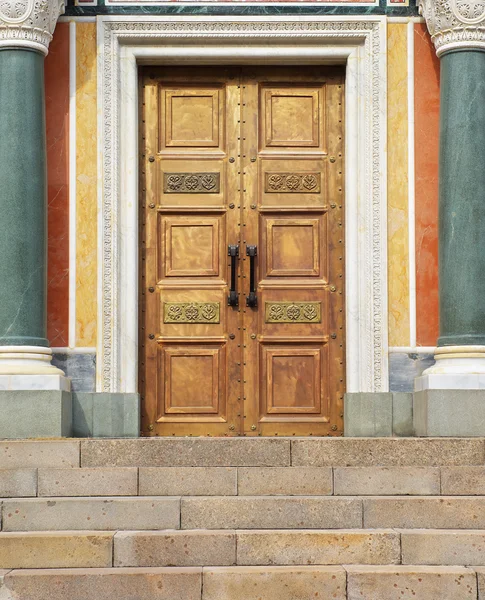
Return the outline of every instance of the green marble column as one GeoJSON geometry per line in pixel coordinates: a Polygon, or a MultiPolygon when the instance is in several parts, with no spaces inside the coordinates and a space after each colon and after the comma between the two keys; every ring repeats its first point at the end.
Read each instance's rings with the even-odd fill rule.
{"type": "Polygon", "coordinates": [[[485,52],[477,50],[463,50],[445,53],[441,58],[440,155],[439,191],[439,279],[440,301],[440,331],[439,346],[485,345],[485,52]]]}
{"type": "Polygon", "coordinates": [[[25,48],[0,48],[0,346],[48,346],[46,335],[47,212],[46,153],[44,87],[44,54],[25,48]]]}

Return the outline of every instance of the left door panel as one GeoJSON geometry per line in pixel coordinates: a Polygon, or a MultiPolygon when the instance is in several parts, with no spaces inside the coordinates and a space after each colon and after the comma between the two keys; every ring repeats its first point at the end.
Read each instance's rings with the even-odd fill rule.
{"type": "MultiPolygon", "coordinates": [[[[240,435],[241,367],[241,314],[238,306],[228,306],[228,299],[231,277],[231,260],[228,254],[228,245],[241,245],[240,234],[240,95],[239,70],[228,68],[172,68],[143,70],[141,78],[140,172],[141,176],[140,231],[141,310],[139,386],[143,400],[142,435],[240,435]]],[[[240,263],[237,257],[234,262],[236,286],[240,278],[240,263]]]]}

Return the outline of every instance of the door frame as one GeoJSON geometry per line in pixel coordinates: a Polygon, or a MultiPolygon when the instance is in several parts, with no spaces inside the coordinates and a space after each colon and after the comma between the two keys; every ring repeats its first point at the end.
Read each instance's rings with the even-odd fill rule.
{"type": "Polygon", "coordinates": [[[138,391],[138,190],[139,184],[138,161],[138,65],[256,64],[344,64],[346,68],[345,108],[345,131],[346,299],[346,392],[388,392],[387,283],[387,93],[386,16],[326,16],[296,17],[281,15],[259,17],[135,16],[100,16],[97,21],[98,51],[98,300],[97,391],[133,393],[138,391]]]}

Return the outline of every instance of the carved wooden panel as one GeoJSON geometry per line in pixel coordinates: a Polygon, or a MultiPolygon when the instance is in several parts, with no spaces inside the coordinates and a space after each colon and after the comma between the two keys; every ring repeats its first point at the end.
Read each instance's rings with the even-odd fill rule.
{"type": "Polygon", "coordinates": [[[294,87],[289,88],[281,87],[271,87],[263,90],[264,145],[268,147],[319,147],[322,132],[320,131],[321,89],[294,87]]]}
{"type": "Polygon", "coordinates": [[[312,155],[305,157],[291,157],[283,158],[270,155],[266,155],[259,163],[259,198],[260,210],[270,212],[285,210],[304,211],[323,211],[326,207],[326,188],[327,184],[326,169],[326,162],[323,156],[319,158],[312,155]]]}
{"type": "Polygon", "coordinates": [[[190,148],[184,151],[177,150],[177,157],[164,157],[156,163],[159,171],[157,185],[157,194],[154,204],[163,212],[177,212],[181,210],[189,211],[212,210],[219,210],[223,208],[226,199],[226,165],[223,159],[204,159],[203,163],[196,161],[186,155],[195,151],[190,148]]]}
{"type": "Polygon", "coordinates": [[[165,277],[215,277],[219,275],[220,267],[220,250],[222,243],[222,230],[220,217],[192,216],[168,216],[162,215],[162,237],[164,241],[164,253],[163,260],[165,277]]]}
{"type": "Polygon", "coordinates": [[[198,173],[190,172],[188,173],[164,173],[164,193],[168,194],[191,193],[189,194],[203,193],[218,194],[220,191],[220,173],[198,173]]]}
{"type": "Polygon", "coordinates": [[[221,365],[221,348],[214,348],[168,347],[163,350],[164,364],[164,414],[169,415],[185,415],[218,414],[221,391],[221,365]]]}
{"type": "Polygon", "coordinates": [[[283,348],[271,347],[263,347],[263,380],[265,384],[265,399],[264,408],[267,415],[283,414],[290,415],[319,413],[321,409],[322,390],[321,369],[322,356],[320,348],[302,348],[289,345],[283,348]]]}
{"type": "Polygon", "coordinates": [[[178,338],[199,338],[210,342],[209,338],[215,337],[222,338],[228,327],[227,321],[228,315],[227,299],[226,294],[221,285],[214,287],[202,284],[197,288],[191,285],[186,286],[184,280],[168,279],[162,281],[161,292],[158,296],[160,302],[157,332],[162,340],[178,338]]]}
{"type": "Polygon", "coordinates": [[[265,323],[321,323],[321,302],[265,302],[265,323]]]}
{"type": "Polygon", "coordinates": [[[220,323],[220,304],[211,302],[199,303],[201,302],[191,302],[187,303],[181,302],[164,302],[164,323],[220,323]]]}
{"type": "Polygon", "coordinates": [[[321,172],[305,173],[273,173],[269,172],[265,174],[265,193],[319,193],[321,188],[321,172]]]}
{"type": "Polygon", "coordinates": [[[164,130],[164,144],[166,148],[209,147],[218,147],[223,127],[222,118],[222,103],[221,90],[217,89],[190,87],[177,89],[162,89],[162,108],[165,116],[163,120],[164,130]]]}
{"type": "Polygon", "coordinates": [[[310,218],[299,218],[283,216],[279,218],[271,218],[263,217],[263,222],[265,226],[264,234],[266,257],[266,277],[316,277],[320,276],[322,234],[321,229],[321,218],[317,216],[310,218]]]}

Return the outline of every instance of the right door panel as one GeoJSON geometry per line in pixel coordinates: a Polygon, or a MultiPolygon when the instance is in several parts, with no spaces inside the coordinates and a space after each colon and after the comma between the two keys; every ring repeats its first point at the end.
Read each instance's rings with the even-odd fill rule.
{"type": "Polygon", "coordinates": [[[243,249],[243,290],[248,296],[253,275],[258,306],[244,306],[243,317],[244,349],[244,434],[249,435],[337,435],[343,432],[344,352],[344,265],[343,154],[344,74],[340,69],[319,67],[281,67],[261,68],[249,67],[243,70],[242,91],[243,249]],[[252,260],[246,253],[246,246],[257,246],[257,256],[252,260]]]}

